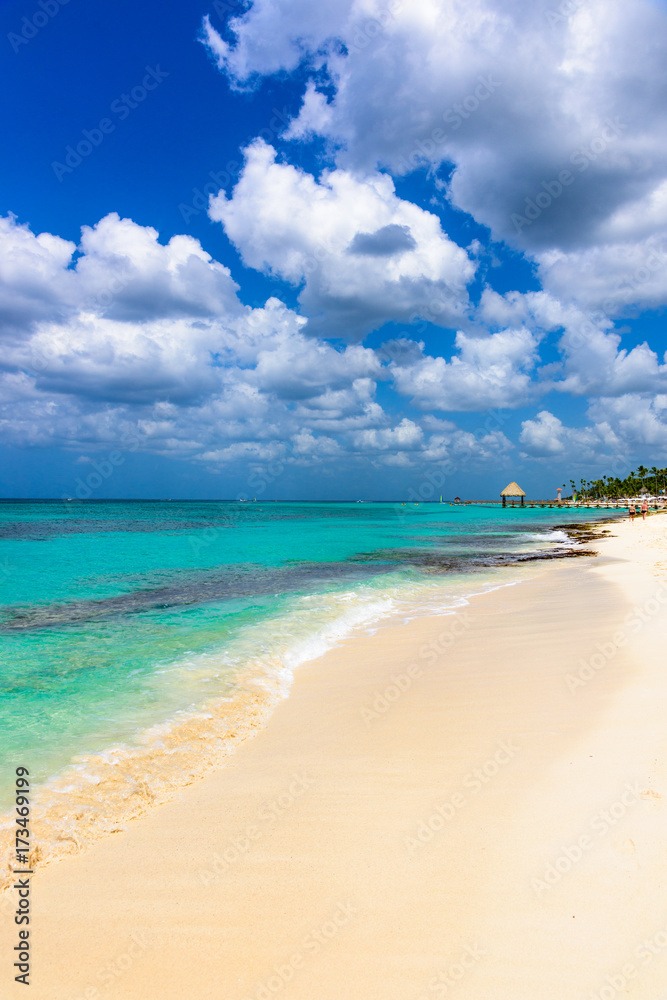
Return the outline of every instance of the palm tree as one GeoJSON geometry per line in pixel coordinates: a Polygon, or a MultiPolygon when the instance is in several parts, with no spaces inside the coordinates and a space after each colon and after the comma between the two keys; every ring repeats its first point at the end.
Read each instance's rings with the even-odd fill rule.
{"type": "Polygon", "coordinates": [[[648,469],[642,465],[640,465],[637,470],[637,474],[640,478],[642,487],[644,487],[644,479],[648,473],[648,469]]]}
{"type": "Polygon", "coordinates": [[[660,471],[655,465],[650,470],[651,475],[655,477],[655,494],[658,495],[658,478],[660,471]]]}

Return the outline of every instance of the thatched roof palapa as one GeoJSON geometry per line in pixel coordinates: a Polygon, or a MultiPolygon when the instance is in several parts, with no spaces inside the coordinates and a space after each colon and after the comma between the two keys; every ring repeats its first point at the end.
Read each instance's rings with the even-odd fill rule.
{"type": "Polygon", "coordinates": [[[525,497],[526,493],[520,488],[516,482],[512,482],[499,494],[503,497],[525,497]]]}

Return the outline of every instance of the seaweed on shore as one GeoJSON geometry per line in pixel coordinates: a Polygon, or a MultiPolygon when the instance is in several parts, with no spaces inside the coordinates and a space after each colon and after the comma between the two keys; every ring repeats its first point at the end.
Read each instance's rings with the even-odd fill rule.
{"type": "Polygon", "coordinates": [[[609,536],[611,532],[602,526],[605,524],[611,523],[611,521],[606,521],[593,524],[574,523],[557,525],[557,528],[567,533],[572,540],[578,543],[584,543],[597,540],[605,536],[609,536]]]}

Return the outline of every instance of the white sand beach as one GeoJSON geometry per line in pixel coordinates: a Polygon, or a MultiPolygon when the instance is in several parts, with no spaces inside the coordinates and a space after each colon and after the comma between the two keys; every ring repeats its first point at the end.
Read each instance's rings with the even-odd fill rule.
{"type": "MultiPolygon", "coordinates": [[[[667,519],[658,514],[643,522],[610,524],[594,558],[535,563],[531,579],[476,598],[457,614],[386,624],[373,635],[358,635],[298,671],[294,687],[263,728],[219,769],[87,851],[42,869],[32,878],[32,1000],[314,1000],[406,1000],[450,996],[463,1000],[551,1000],[624,997],[657,1000],[667,981],[667,730],[667,679],[663,662],[667,624],[667,519]]],[[[0,913],[1,953],[6,957],[17,942],[11,890],[0,913]]],[[[18,983],[3,995],[24,996],[18,983]]]]}

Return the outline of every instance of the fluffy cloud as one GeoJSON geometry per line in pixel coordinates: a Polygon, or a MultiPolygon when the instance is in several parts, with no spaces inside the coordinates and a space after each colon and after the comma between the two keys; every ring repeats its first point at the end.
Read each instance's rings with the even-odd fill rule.
{"type": "Polygon", "coordinates": [[[559,468],[563,467],[564,461],[578,465],[582,463],[593,463],[598,464],[600,460],[617,454],[622,442],[606,423],[601,423],[593,427],[581,428],[568,427],[557,417],[547,410],[538,412],[537,417],[523,422],[519,440],[524,449],[524,457],[543,459],[557,459],[559,468]]]}
{"type": "MultiPolygon", "coordinates": [[[[0,426],[5,442],[23,446],[80,449],[82,461],[101,449],[142,451],[199,461],[211,469],[232,466],[249,469],[343,461],[404,465],[435,461],[457,432],[429,434],[413,419],[387,413],[375,398],[377,379],[387,378],[386,355],[355,344],[342,348],[305,333],[306,320],[273,297],[260,309],[242,305],[228,270],[210,258],[193,238],[178,236],[161,245],[156,232],[112,214],[84,231],[79,247],[44,233],[38,237],[9,219],[0,233],[0,259],[10,263],[2,272],[6,301],[16,301],[28,271],[40,289],[39,308],[16,314],[15,335],[7,340],[0,379],[0,426]],[[9,267],[18,256],[22,268],[9,267]]],[[[387,225],[350,230],[358,260],[387,261],[420,245],[424,233],[408,214],[408,222],[395,223],[391,213],[387,225]]]]}
{"type": "Polygon", "coordinates": [[[236,295],[238,289],[227,268],[212,259],[197,240],[189,236],[176,235],[165,245],[159,244],[157,231],[150,227],[143,227],[112,212],[93,227],[83,227],[80,247],[81,255],[77,262],[75,272],[82,304],[111,319],[123,321],[182,317],[197,318],[240,315],[242,309],[236,295]]]}
{"type": "MultiPolygon", "coordinates": [[[[329,462],[329,471],[339,462],[403,467],[416,476],[445,461],[451,469],[499,460],[514,449],[497,422],[471,433],[427,414],[411,416],[387,410],[376,397],[377,381],[384,380],[420,410],[469,411],[526,405],[547,387],[603,397],[590,411],[591,429],[568,428],[548,410],[523,423],[520,442],[526,455],[557,458],[609,455],[623,447],[654,446],[664,434],[665,366],[645,344],[625,352],[607,317],[593,322],[579,306],[547,292],[498,295],[487,288],[467,332],[458,331],[452,358],[429,356],[421,343],[399,337],[374,350],[355,344],[342,348],[313,336],[309,321],[273,297],[260,309],[242,305],[229,271],[211,258],[191,237],[176,236],[163,245],[154,231],[112,214],[84,231],[79,247],[49,234],[35,235],[9,218],[0,228],[1,301],[16,307],[5,318],[4,374],[0,378],[0,426],[5,442],[40,447],[57,446],[89,452],[120,447],[197,460],[214,469],[230,465],[250,469],[329,462]],[[559,331],[564,361],[540,384],[537,353],[542,336],[559,331]]],[[[291,244],[276,223],[264,245],[260,226],[248,235],[248,253],[275,264],[291,281],[305,275],[303,296],[320,297],[325,279],[334,295],[360,271],[373,296],[399,301],[399,285],[412,308],[427,267],[471,268],[468,257],[445,237],[435,216],[397,198],[387,177],[361,181],[345,171],[333,171],[319,180],[276,163],[270,152],[259,179],[274,169],[287,197],[282,206],[296,219],[291,244]],[[332,242],[322,257],[317,285],[303,263],[312,251],[308,225],[319,223],[332,242]]],[[[239,228],[247,205],[235,193],[226,204],[239,228]]],[[[368,296],[354,314],[357,332],[368,318],[368,296]]]]}
{"type": "Polygon", "coordinates": [[[51,321],[58,324],[84,313],[119,321],[187,317],[192,319],[241,315],[242,308],[236,294],[238,290],[227,268],[212,259],[192,236],[175,236],[165,245],[159,244],[157,231],[111,213],[93,227],[83,226],[80,246],[48,233],[34,235],[27,226],[18,224],[13,217],[0,218],[0,326],[15,339],[34,329],[37,322],[51,321]]]}
{"type": "MultiPolygon", "coordinates": [[[[220,68],[228,72],[234,85],[242,89],[258,75],[268,75],[284,70],[290,71],[296,69],[305,56],[320,45],[321,39],[332,37],[338,33],[341,21],[346,19],[351,4],[341,0],[326,0],[314,5],[305,0],[293,0],[288,18],[282,3],[267,3],[253,7],[252,14],[252,31],[239,33],[236,44],[231,48],[212,26],[208,17],[203,18],[203,40],[220,68]]],[[[247,15],[231,18],[230,24],[238,29],[248,20],[247,15]]]]}
{"type": "Polygon", "coordinates": [[[76,245],[46,232],[35,236],[26,225],[19,225],[13,216],[0,218],[0,329],[3,341],[18,339],[39,320],[50,317],[66,315],[69,310],[68,300],[71,294],[72,276],[68,270],[76,245]]]}
{"type": "Polygon", "coordinates": [[[522,322],[538,333],[558,331],[561,335],[558,344],[563,362],[541,367],[540,373],[556,390],[578,396],[617,396],[627,393],[650,393],[664,391],[667,386],[667,358],[662,361],[646,342],[629,349],[622,347],[622,335],[614,331],[611,319],[603,313],[589,313],[572,302],[564,303],[546,292],[521,294],[516,292],[501,296],[487,289],[481,299],[476,319],[486,325],[494,326],[509,322],[522,322]]]}
{"type": "Polygon", "coordinates": [[[601,474],[625,475],[638,460],[638,454],[645,463],[662,465],[667,459],[667,394],[660,394],[653,398],[629,393],[618,398],[593,400],[587,412],[591,422],[588,427],[577,428],[565,425],[560,419],[548,411],[541,411],[536,418],[523,422],[519,441],[524,450],[523,457],[538,459],[562,469],[567,465],[570,469],[583,468],[589,474],[591,468],[599,469],[601,474]]]}
{"type": "Polygon", "coordinates": [[[659,308],[667,302],[667,237],[651,237],[634,242],[629,241],[569,252],[551,251],[538,255],[538,271],[543,287],[565,302],[573,302],[582,308],[600,312],[612,318],[624,315],[639,308],[659,308]]]}
{"type": "Polygon", "coordinates": [[[254,379],[263,389],[274,392],[279,398],[292,399],[308,399],[316,397],[335,395],[337,387],[345,386],[360,376],[380,373],[380,365],[373,351],[359,347],[351,347],[341,352],[324,343],[304,342],[302,337],[284,346],[281,351],[274,349],[260,353],[254,373],[254,379]]]}
{"type": "Polygon", "coordinates": [[[565,353],[564,377],[556,382],[555,388],[575,395],[616,396],[628,393],[665,391],[667,387],[667,365],[660,363],[657,355],[645,342],[628,351],[620,347],[621,337],[617,334],[604,332],[590,327],[586,329],[567,331],[561,339],[561,345],[565,353]]]}
{"type": "MultiPolygon", "coordinates": [[[[569,328],[578,328],[587,323],[591,324],[591,317],[574,304],[563,302],[544,291],[523,293],[514,291],[501,295],[487,287],[483,291],[474,319],[484,328],[499,329],[504,327],[524,325],[532,329],[547,332],[569,328]]],[[[598,320],[597,328],[603,329],[611,327],[611,321],[598,320]]]]}
{"type": "Polygon", "coordinates": [[[412,0],[411,4],[371,0],[332,0],[314,7],[300,0],[254,0],[247,10],[229,23],[233,44],[226,42],[207,24],[205,41],[234,86],[251,86],[256,78],[303,66],[311,73],[301,112],[288,135],[299,139],[316,132],[333,144],[340,166],[368,172],[383,164],[395,173],[407,173],[420,164],[454,166],[446,188],[452,202],[492,229],[495,235],[529,249],[570,249],[644,237],[664,223],[667,173],[667,65],[662,55],[667,37],[667,20],[661,10],[642,0],[630,6],[618,0],[589,0],[569,5],[565,14],[550,0],[536,0],[531,4],[493,0],[412,0]],[[317,87],[324,74],[331,89],[317,87]]]}
{"type": "Polygon", "coordinates": [[[660,393],[653,398],[632,394],[614,399],[602,399],[593,401],[589,408],[589,416],[599,426],[606,428],[623,443],[622,453],[626,456],[637,450],[644,453],[649,449],[652,463],[660,460],[665,461],[667,457],[667,393],[660,393]]]}
{"type": "Polygon", "coordinates": [[[223,192],[212,200],[209,215],[219,221],[249,267],[273,273],[296,285],[304,285],[298,301],[309,322],[309,333],[355,339],[389,321],[404,321],[427,315],[445,326],[460,323],[467,306],[466,284],[473,279],[475,267],[466,252],[448,238],[435,215],[397,197],[390,177],[376,173],[363,180],[344,170],[325,172],[319,180],[292,166],[276,162],[276,151],[259,139],[246,150],[246,163],[238,183],[229,199],[223,192]]]}
{"type": "Polygon", "coordinates": [[[422,408],[449,411],[473,411],[496,407],[514,407],[525,405],[533,399],[537,391],[531,376],[537,357],[537,340],[527,329],[509,329],[489,336],[475,337],[459,331],[456,336],[456,346],[459,353],[449,361],[442,357],[421,356],[416,360],[408,356],[407,362],[395,361],[390,365],[395,385],[400,394],[412,397],[412,402],[422,408]]]}
{"type": "Polygon", "coordinates": [[[70,319],[66,325],[42,324],[26,346],[26,351],[12,354],[16,363],[35,373],[35,386],[47,392],[70,393],[106,401],[148,402],[160,398],[182,403],[212,391],[219,381],[211,364],[211,350],[219,333],[211,326],[197,326],[185,320],[153,320],[140,324],[110,320],[93,313],[83,313],[70,319]]]}
{"type": "Polygon", "coordinates": [[[566,462],[571,468],[578,467],[599,468],[601,472],[625,475],[636,460],[633,456],[639,453],[651,464],[664,462],[667,458],[667,393],[651,398],[642,395],[629,393],[617,398],[601,398],[590,403],[588,414],[591,422],[589,426],[580,428],[568,426],[551,412],[543,409],[535,418],[523,422],[519,440],[526,457],[553,461],[561,470],[566,462]]]}
{"type": "Polygon", "coordinates": [[[394,451],[413,450],[420,446],[424,437],[422,428],[405,417],[395,428],[369,429],[356,432],[353,437],[354,445],[363,450],[394,451]]]}
{"type": "MultiPolygon", "coordinates": [[[[373,399],[376,378],[382,374],[380,358],[371,350],[356,345],[341,349],[304,335],[304,320],[274,297],[259,309],[242,305],[228,270],[215,261],[191,237],[175,236],[164,246],[155,231],[110,214],[93,228],[84,228],[75,265],[74,245],[45,233],[38,237],[8,218],[0,229],[0,274],[5,301],[32,309],[15,308],[3,355],[4,377],[1,384],[0,411],[5,441],[21,444],[86,446],[134,441],[136,447],[168,454],[205,457],[212,462],[256,460],[272,449],[284,450],[293,435],[316,434],[318,422],[354,421],[354,428],[387,425],[388,418],[373,399]]],[[[303,455],[305,437],[296,450],[303,455]]]]}

